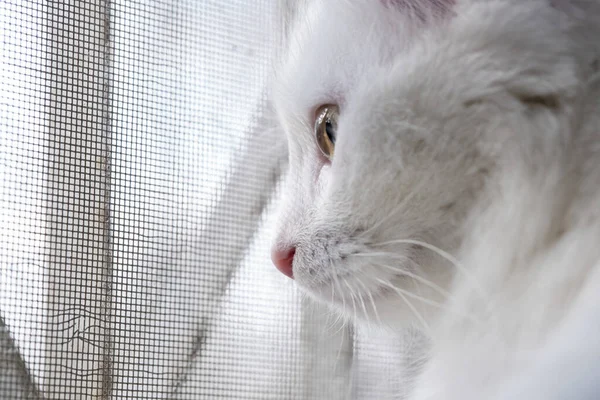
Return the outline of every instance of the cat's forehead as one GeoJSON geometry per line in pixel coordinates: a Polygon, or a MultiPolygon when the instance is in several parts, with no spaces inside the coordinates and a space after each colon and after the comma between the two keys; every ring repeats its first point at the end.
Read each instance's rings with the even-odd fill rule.
{"type": "Polygon", "coordinates": [[[299,21],[290,38],[287,56],[277,77],[275,96],[280,113],[287,117],[306,118],[314,108],[321,104],[332,103],[343,103],[354,86],[371,70],[390,60],[405,42],[406,24],[403,24],[401,13],[378,2],[357,2],[353,4],[336,0],[326,2],[316,1],[312,3],[304,17],[299,21]]]}

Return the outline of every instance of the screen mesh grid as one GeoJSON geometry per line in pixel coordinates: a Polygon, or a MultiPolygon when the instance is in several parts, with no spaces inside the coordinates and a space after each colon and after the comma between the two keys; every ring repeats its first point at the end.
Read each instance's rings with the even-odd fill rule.
{"type": "Polygon", "coordinates": [[[266,94],[281,35],[277,1],[141,0],[7,0],[0,3],[0,89],[0,399],[385,399],[398,391],[394,353],[403,346],[394,339],[335,325],[330,311],[305,299],[290,280],[278,274],[269,261],[268,249],[287,156],[284,135],[274,127],[266,94]]]}

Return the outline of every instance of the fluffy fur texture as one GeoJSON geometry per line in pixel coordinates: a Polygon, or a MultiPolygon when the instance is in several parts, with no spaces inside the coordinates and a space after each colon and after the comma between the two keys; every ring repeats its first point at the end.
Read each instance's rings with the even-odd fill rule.
{"type": "Polygon", "coordinates": [[[287,58],[281,66],[274,92],[278,115],[289,142],[290,182],[286,188],[275,249],[295,248],[294,276],[299,286],[315,298],[330,304],[343,315],[399,331],[413,324],[428,335],[432,344],[428,362],[414,390],[413,399],[593,399],[600,391],[600,313],[597,307],[600,296],[600,80],[597,69],[600,43],[600,7],[595,1],[573,0],[341,1],[333,0],[311,3],[291,33],[287,58]],[[339,104],[340,110],[335,155],[331,164],[318,151],[313,130],[315,108],[323,104],[339,104]]]}

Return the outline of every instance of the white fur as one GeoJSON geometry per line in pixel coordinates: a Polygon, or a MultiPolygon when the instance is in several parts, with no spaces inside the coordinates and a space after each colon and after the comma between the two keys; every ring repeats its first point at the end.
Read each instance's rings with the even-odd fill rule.
{"type": "Polygon", "coordinates": [[[413,323],[429,335],[433,343],[428,364],[417,382],[414,399],[592,399],[600,385],[600,313],[595,306],[600,298],[600,88],[597,68],[600,43],[600,6],[584,0],[462,0],[448,10],[420,10],[418,19],[387,2],[314,2],[292,33],[288,57],[281,67],[273,97],[290,146],[290,182],[285,193],[276,248],[295,246],[294,275],[298,284],[317,300],[328,302],[345,316],[377,322],[391,330],[401,330],[413,323]],[[319,153],[313,134],[314,109],[329,102],[341,105],[335,157],[330,165],[319,153]]]}

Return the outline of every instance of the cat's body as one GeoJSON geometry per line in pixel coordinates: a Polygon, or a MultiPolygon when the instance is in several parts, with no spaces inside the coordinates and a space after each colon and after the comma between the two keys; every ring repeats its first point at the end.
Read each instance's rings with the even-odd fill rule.
{"type": "Polygon", "coordinates": [[[415,324],[432,339],[429,359],[414,388],[413,399],[591,399],[600,396],[600,257],[600,82],[597,59],[600,52],[600,5],[582,0],[462,0],[455,1],[314,2],[291,36],[289,56],[281,68],[274,98],[289,142],[291,183],[286,192],[274,257],[283,269],[280,254],[293,255],[293,276],[305,291],[351,318],[376,322],[395,331],[415,324]],[[313,131],[315,110],[322,104],[340,105],[335,152],[330,161],[319,152],[313,131]]]}

